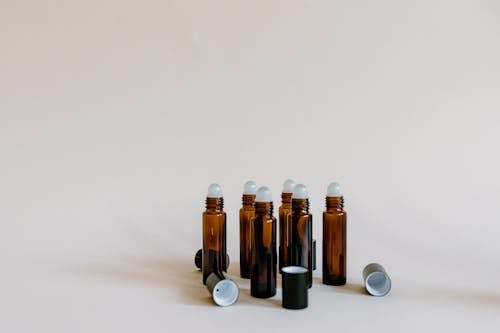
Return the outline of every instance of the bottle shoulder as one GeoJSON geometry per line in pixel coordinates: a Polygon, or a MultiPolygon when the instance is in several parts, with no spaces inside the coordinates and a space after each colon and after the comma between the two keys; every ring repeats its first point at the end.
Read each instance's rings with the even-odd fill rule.
{"type": "Polygon", "coordinates": [[[313,219],[313,215],[311,213],[297,214],[293,214],[292,212],[291,219],[293,222],[294,223],[312,223],[313,219]]]}
{"type": "Polygon", "coordinates": [[[203,213],[203,215],[212,216],[226,216],[226,212],[222,210],[205,210],[203,213]]]}
{"type": "Polygon", "coordinates": [[[302,215],[312,215],[311,210],[308,208],[290,208],[290,210],[293,214],[302,215]]]}
{"type": "Polygon", "coordinates": [[[253,220],[255,224],[256,223],[261,223],[272,222],[276,222],[276,218],[274,216],[270,215],[255,215],[253,220]]]}
{"type": "Polygon", "coordinates": [[[340,217],[345,218],[347,217],[347,213],[345,211],[341,210],[325,210],[323,213],[323,217],[340,217]]]}
{"type": "Polygon", "coordinates": [[[243,219],[248,219],[246,220],[253,218],[255,215],[255,210],[248,210],[240,209],[239,214],[240,220],[243,219]]]}
{"type": "Polygon", "coordinates": [[[291,207],[281,206],[280,206],[278,210],[279,214],[283,214],[290,213],[292,212],[291,207]]]}

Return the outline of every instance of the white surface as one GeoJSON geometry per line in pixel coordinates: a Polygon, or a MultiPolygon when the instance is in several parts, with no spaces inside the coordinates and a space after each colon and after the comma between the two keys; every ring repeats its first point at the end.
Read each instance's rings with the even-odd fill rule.
{"type": "Polygon", "coordinates": [[[266,186],[261,186],[257,191],[255,201],[258,202],[272,202],[272,191],[266,186]]]}
{"type": "Polygon", "coordinates": [[[257,186],[255,182],[253,181],[247,181],[244,185],[243,195],[244,194],[256,194],[257,186]]]}
{"type": "Polygon", "coordinates": [[[328,328],[341,332],[496,332],[500,326],[500,155],[500,3],[483,0],[365,1],[123,1],[111,0],[67,1],[1,0],[0,15],[0,332],[122,332],[281,332],[318,332],[328,328]],[[342,183],[348,220],[348,285],[341,288],[321,285],[321,251],[307,310],[289,311],[280,308],[281,291],[269,301],[249,297],[249,281],[238,278],[238,211],[241,205],[241,185],[250,178],[278,192],[287,176],[308,186],[315,236],[320,250],[325,189],[332,178],[342,183]],[[242,288],[237,304],[223,309],[214,305],[192,260],[201,243],[201,218],[208,183],[222,184],[227,215],[228,249],[231,258],[230,275],[242,288]],[[392,291],[384,298],[369,297],[363,292],[361,270],[372,261],[383,263],[392,280],[392,291]]]}
{"type": "MultiPolygon", "coordinates": [[[[223,197],[222,188],[219,184],[215,183],[213,183],[209,185],[207,193],[207,197],[210,198],[219,198],[223,197]]],[[[176,195],[176,193],[174,193],[174,198],[176,195]]]]}
{"type": "Polygon", "coordinates": [[[293,193],[293,190],[296,184],[293,180],[289,179],[287,179],[283,184],[282,193],[293,193]]]}
{"type": "Polygon", "coordinates": [[[326,197],[337,197],[342,196],[342,191],[340,186],[341,185],[335,182],[333,182],[328,185],[326,197]]]}
{"type": "Polygon", "coordinates": [[[297,184],[294,188],[292,196],[292,199],[307,199],[309,198],[309,194],[306,186],[302,184],[297,184]]]}

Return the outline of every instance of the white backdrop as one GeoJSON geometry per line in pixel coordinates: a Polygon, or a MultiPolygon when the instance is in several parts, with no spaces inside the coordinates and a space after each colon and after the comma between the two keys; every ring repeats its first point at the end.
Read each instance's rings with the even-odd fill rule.
{"type": "Polygon", "coordinates": [[[500,188],[500,4],[494,1],[207,1],[124,1],[0,0],[0,332],[77,332],[276,331],[284,326],[290,331],[329,330],[398,332],[496,330],[500,324],[499,210],[500,188]],[[308,309],[300,311],[282,310],[280,291],[274,299],[260,300],[249,297],[249,281],[238,279],[238,214],[243,183],[249,179],[272,188],[277,209],[282,182],[290,177],[309,186],[315,236],[321,249],[321,216],[327,184],[335,179],[343,185],[348,216],[348,285],[341,288],[321,285],[321,255],[308,309]],[[228,216],[228,251],[233,262],[229,273],[242,287],[239,302],[230,308],[214,307],[191,260],[201,244],[201,217],[207,185],[216,180],[223,186],[228,216]],[[377,299],[361,293],[361,269],[370,261],[382,262],[394,282],[389,296],[377,299]]]}

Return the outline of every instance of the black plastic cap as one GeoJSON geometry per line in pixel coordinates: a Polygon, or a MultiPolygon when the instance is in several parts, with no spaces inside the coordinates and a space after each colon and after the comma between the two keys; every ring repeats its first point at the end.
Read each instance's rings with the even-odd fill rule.
{"type": "MultiPolygon", "coordinates": [[[[194,258],[195,266],[200,270],[202,270],[202,249],[199,249],[196,253],[194,258]]],[[[229,260],[229,256],[227,254],[226,257],[226,262],[227,264],[226,271],[229,266],[230,262],[229,260]]]]}
{"type": "Polygon", "coordinates": [[[196,266],[200,271],[202,268],[202,249],[199,249],[196,253],[194,260],[196,266]]]}
{"type": "Polygon", "coordinates": [[[313,266],[313,270],[316,270],[317,267],[316,262],[316,240],[313,240],[312,249],[312,258],[313,266]]]}
{"type": "Polygon", "coordinates": [[[307,279],[308,269],[298,266],[288,266],[282,268],[282,287],[283,291],[282,302],[282,307],[289,309],[303,309],[308,307],[308,283],[307,279]]]}

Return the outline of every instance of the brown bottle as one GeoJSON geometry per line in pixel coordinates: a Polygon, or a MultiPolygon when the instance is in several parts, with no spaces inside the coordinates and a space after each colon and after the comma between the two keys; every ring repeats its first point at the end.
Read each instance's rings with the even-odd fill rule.
{"type": "Polygon", "coordinates": [[[292,265],[296,266],[300,266],[308,269],[307,279],[309,288],[312,286],[312,273],[313,269],[312,246],[312,214],[309,213],[309,201],[306,186],[299,184],[295,186],[292,198],[292,207],[291,228],[290,232],[291,236],[290,240],[291,254],[290,260],[292,265]]]}
{"type": "Polygon", "coordinates": [[[252,260],[251,283],[251,295],[260,298],[266,298],[274,296],[276,292],[277,263],[276,242],[276,220],[272,215],[273,211],[272,196],[271,191],[266,187],[261,187],[257,192],[255,202],[255,216],[251,231],[251,250],[252,260]]]}
{"type": "Polygon", "coordinates": [[[240,230],[240,276],[243,278],[250,278],[251,266],[251,227],[255,213],[254,203],[255,201],[256,184],[252,181],[245,182],[242,198],[242,207],[239,212],[240,230]]]}
{"type": "Polygon", "coordinates": [[[206,201],[206,210],[203,214],[203,251],[202,258],[203,284],[206,284],[207,277],[213,272],[227,271],[227,265],[226,258],[227,254],[226,245],[226,214],[223,210],[223,203],[222,190],[219,185],[214,183],[209,186],[206,201]]]}
{"type": "Polygon", "coordinates": [[[343,208],[344,200],[338,183],[331,183],[328,188],[326,199],[326,209],[323,214],[323,284],[339,286],[346,284],[346,223],[347,215],[343,208]]]}
{"type": "Polygon", "coordinates": [[[279,268],[280,274],[282,268],[290,265],[290,234],[291,212],[291,208],[292,194],[295,183],[293,180],[289,179],[284,182],[281,196],[282,200],[282,204],[279,208],[279,268]]]}

